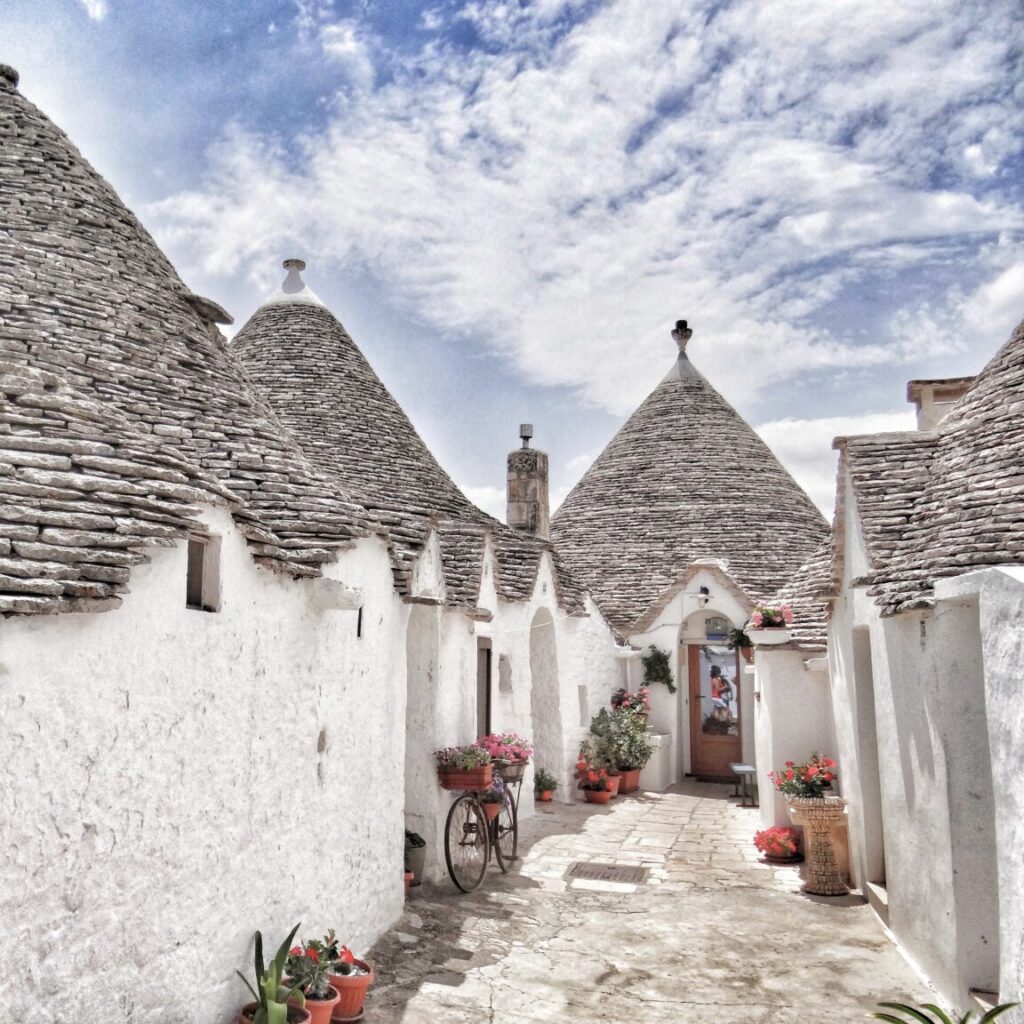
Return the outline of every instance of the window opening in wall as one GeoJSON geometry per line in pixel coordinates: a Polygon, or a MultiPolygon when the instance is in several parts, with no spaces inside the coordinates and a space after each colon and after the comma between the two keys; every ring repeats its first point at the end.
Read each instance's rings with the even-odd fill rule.
{"type": "Polygon", "coordinates": [[[220,605],[220,574],[219,570],[220,538],[212,535],[204,534],[190,534],[188,538],[187,561],[186,604],[188,608],[210,612],[218,612],[220,605]]]}
{"type": "Polygon", "coordinates": [[[478,638],[477,687],[477,736],[489,735],[492,731],[492,699],[491,684],[492,662],[492,641],[488,638],[478,638]]]}
{"type": "Polygon", "coordinates": [[[359,607],[357,614],[357,638],[362,638],[363,622],[363,608],[359,607]]]}

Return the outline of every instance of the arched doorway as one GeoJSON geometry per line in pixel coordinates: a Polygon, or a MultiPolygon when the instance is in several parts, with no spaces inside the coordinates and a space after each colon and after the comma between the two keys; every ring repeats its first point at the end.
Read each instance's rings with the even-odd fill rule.
{"type": "Polygon", "coordinates": [[[411,609],[406,636],[407,683],[404,778],[405,782],[405,816],[407,828],[422,835],[427,844],[426,870],[431,875],[437,864],[438,836],[439,792],[432,754],[437,745],[436,711],[439,692],[438,668],[439,656],[439,612],[435,607],[416,605],[411,609]]]}
{"type": "Polygon", "coordinates": [[[536,612],[531,623],[530,640],[531,702],[531,721],[535,751],[534,761],[537,769],[543,768],[553,773],[559,781],[560,791],[564,794],[568,792],[566,759],[564,750],[557,656],[553,617],[548,610],[543,608],[536,612]]]}

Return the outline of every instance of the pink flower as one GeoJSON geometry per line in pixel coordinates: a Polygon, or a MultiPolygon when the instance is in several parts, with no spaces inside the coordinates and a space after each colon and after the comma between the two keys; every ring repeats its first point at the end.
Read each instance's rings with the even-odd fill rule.
{"type": "Polygon", "coordinates": [[[763,618],[761,611],[754,611],[751,616],[751,625],[755,628],[759,628],[762,626],[763,618]]]}

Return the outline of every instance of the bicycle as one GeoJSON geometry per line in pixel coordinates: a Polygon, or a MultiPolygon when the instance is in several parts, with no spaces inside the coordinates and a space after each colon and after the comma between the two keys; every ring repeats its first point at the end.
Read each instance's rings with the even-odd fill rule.
{"type": "Polygon", "coordinates": [[[518,838],[518,801],[527,762],[494,761],[494,771],[502,786],[498,811],[491,818],[485,809],[488,803],[481,798],[485,790],[471,789],[463,791],[454,801],[448,813],[445,829],[445,857],[448,870],[453,882],[459,890],[467,894],[479,887],[493,854],[502,873],[506,873],[517,858],[518,838]]]}

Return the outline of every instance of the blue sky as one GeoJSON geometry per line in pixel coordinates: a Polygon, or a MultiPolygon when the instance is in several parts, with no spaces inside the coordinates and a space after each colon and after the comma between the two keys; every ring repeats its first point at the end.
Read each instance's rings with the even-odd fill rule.
{"type": "Polygon", "coordinates": [[[192,288],[226,305],[240,324],[279,281],[284,256],[305,257],[308,282],[342,320],[453,476],[486,508],[501,512],[505,456],[523,419],[536,423],[538,445],[550,451],[555,499],[567,490],[673,360],[669,326],[682,316],[695,328],[690,354],[705,374],[761,432],[823,507],[830,503],[833,434],[911,426],[903,398],[906,379],[975,372],[1024,316],[1023,34],[1017,4],[916,0],[733,0],[725,3],[648,0],[380,0],[204,2],[154,0],[7,0],[0,10],[0,59],[20,69],[22,91],[57,121],[149,226],[192,288]]]}

